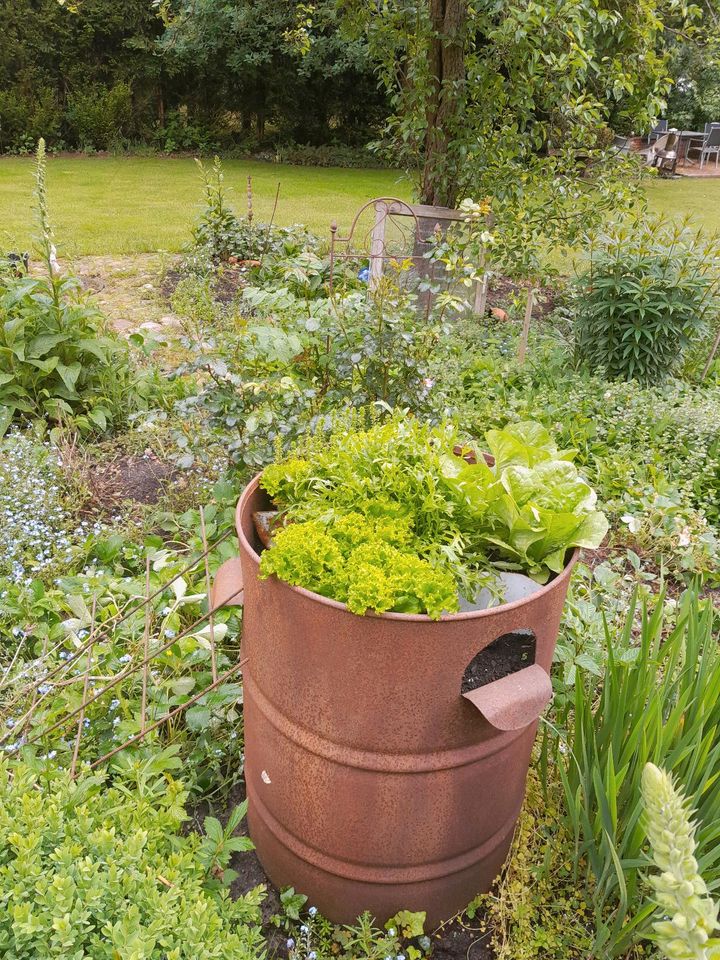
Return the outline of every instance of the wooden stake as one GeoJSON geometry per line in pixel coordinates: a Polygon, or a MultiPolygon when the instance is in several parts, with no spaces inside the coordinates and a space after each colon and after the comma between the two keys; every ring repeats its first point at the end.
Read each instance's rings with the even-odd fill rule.
{"type": "Polygon", "coordinates": [[[146,602],[145,602],[144,647],[142,689],[141,712],[141,732],[144,736],[146,724],[147,694],[149,663],[148,651],[149,647],[150,623],[150,617],[151,605],[149,601],[150,591],[150,559],[147,555],[146,560],[145,595],[146,602]]]}
{"type": "Polygon", "coordinates": [[[80,746],[85,718],[85,709],[87,705],[87,696],[92,665],[93,646],[95,630],[96,608],[97,598],[93,597],[90,634],[90,643],[87,650],[87,661],[83,684],[83,690],[81,708],[78,717],[78,722],[70,772],[71,779],[75,779],[80,746]]]}
{"type": "Polygon", "coordinates": [[[484,316],[486,311],[489,277],[485,272],[482,279],[476,283],[475,292],[474,309],[474,313],[479,316],[484,316]]]}
{"type": "Polygon", "coordinates": [[[383,272],[383,258],[385,233],[388,210],[386,203],[380,201],[375,204],[375,220],[371,236],[369,272],[369,288],[371,292],[377,289],[383,272]]]}
{"type": "Polygon", "coordinates": [[[720,328],[719,328],[711,349],[711,351],[702,373],[701,380],[704,380],[707,375],[711,365],[720,346],[720,328]]]}
{"type": "Polygon", "coordinates": [[[207,549],[207,542],[204,509],[201,505],[200,510],[201,532],[203,545],[206,588],[209,613],[209,619],[211,655],[211,666],[213,683],[218,680],[215,643],[214,626],[214,615],[211,600],[211,582],[207,549]]]}
{"type": "Polygon", "coordinates": [[[523,326],[518,353],[518,360],[520,364],[524,364],[527,350],[530,328],[531,318],[534,301],[534,289],[530,287],[527,294],[527,300],[523,326]]]}

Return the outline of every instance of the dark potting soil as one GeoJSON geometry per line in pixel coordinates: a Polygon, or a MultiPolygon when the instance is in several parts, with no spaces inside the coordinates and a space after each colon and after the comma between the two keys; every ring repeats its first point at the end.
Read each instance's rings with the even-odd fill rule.
{"type": "Polygon", "coordinates": [[[514,632],[502,635],[478,653],[468,665],[463,676],[461,693],[466,693],[516,672],[534,663],[536,640],[534,633],[528,630],[514,632]]]}

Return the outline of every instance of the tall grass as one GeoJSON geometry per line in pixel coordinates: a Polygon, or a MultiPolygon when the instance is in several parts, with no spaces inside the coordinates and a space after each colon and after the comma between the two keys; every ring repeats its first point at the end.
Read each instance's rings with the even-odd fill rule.
{"type": "Polygon", "coordinates": [[[608,634],[609,657],[601,694],[595,698],[597,679],[578,671],[574,701],[566,707],[563,718],[569,741],[557,754],[565,796],[568,826],[575,840],[576,870],[592,888],[596,907],[594,956],[615,957],[648,932],[654,905],[642,902],[641,869],[649,863],[644,853],[645,835],[642,819],[642,772],[648,761],[662,767],[683,783],[692,807],[698,812],[698,864],[711,892],[720,888],[720,649],[713,631],[715,611],[691,589],[679,601],[674,627],[664,630],[664,595],[660,595],[653,610],[642,607],[639,636],[635,638],[637,599],[631,604],[622,636],[614,643],[608,634]],[[613,651],[627,648],[639,642],[638,655],[632,662],[621,662],[613,651]]]}

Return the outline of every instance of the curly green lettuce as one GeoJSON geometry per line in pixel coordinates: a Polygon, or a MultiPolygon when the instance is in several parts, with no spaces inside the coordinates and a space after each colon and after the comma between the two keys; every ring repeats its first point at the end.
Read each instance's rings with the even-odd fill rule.
{"type": "Polygon", "coordinates": [[[370,610],[380,614],[389,611],[426,614],[435,619],[458,608],[457,586],[451,572],[413,555],[409,530],[406,522],[385,519],[369,520],[355,513],[328,527],[315,521],[290,524],[276,534],[272,548],[262,553],[259,575],[264,578],[274,574],[291,585],[303,587],[319,594],[345,603],[352,612],[362,615],[370,610]]]}

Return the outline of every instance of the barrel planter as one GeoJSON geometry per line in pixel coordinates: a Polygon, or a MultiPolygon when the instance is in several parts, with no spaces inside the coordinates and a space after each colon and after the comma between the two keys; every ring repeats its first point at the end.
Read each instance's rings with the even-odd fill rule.
{"type": "Polygon", "coordinates": [[[452,916],[480,892],[488,891],[506,859],[521,806],[538,718],[552,696],[549,673],[570,575],[579,551],[574,552],[563,572],[528,598],[489,609],[449,615],[436,622],[424,615],[392,614],[357,616],[340,603],[271,577],[263,581],[258,575],[260,546],[252,515],[271,506],[256,477],[243,493],[235,513],[241,558],[222,567],[215,587],[219,600],[244,586],[243,640],[245,740],[249,830],[266,873],[276,886],[292,885],[333,922],[350,922],[367,909],[381,922],[403,909],[427,912],[430,925],[452,916]],[[498,637],[518,631],[535,633],[535,663],[462,695],[461,684],[468,664],[498,637]]]}

